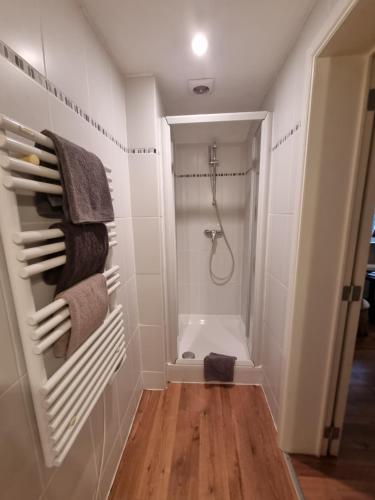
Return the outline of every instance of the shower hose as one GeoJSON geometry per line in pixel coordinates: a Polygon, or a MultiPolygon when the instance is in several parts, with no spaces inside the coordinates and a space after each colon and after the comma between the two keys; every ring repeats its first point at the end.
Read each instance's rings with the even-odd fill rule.
{"type": "Polygon", "coordinates": [[[211,166],[211,172],[210,179],[211,183],[212,199],[212,204],[214,207],[218,223],[223,237],[231,258],[231,268],[229,272],[226,276],[219,276],[213,272],[213,258],[215,254],[217,245],[217,236],[215,235],[212,240],[212,245],[210,254],[209,267],[210,277],[214,284],[219,285],[224,285],[228,283],[231,279],[233,275],[235,267],[235,262],[234,255],[232,249],[228,240],[223,226],[219,209],[217,204],[216,197],[216,166],[211,166]]]}

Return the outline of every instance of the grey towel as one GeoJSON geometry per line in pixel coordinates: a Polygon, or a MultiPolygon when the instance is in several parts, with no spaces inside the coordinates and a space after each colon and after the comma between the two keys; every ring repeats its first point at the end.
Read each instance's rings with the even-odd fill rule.
{"type": "Polygon", "coordinates": [[[55,223],[50,228],[58,228],[63,231],[65,238],[65,244],[66,264],[61,267],[49,270],[42,274],[45,282],[51,285],[56,283],[56,294],[71,287],[80,281],[89,277],[94,274],[103,272],[109,248],[107,228],[104,224],[86,224],[78,225],[67,223],[55,223]]]}
{"type": "Polygon", "coordinates": [[[204,377],[206,381],[211,381],[232,382],[234,375],[234,368],[235,362],[237,358],[234,356],[230,356],[211,352],[209,355],[204,358],[204,377]]]}
{"type": "MultiPolygon", "coordinates": [[[[63,206],[64,220],[76,224],[103,222],[108,222],[114,219],[113,207],[107,179],[104,167],[102,163],[98,157],[92,153],[48,130],[41,132],[53,141],[59,164],[59,169],[63,191],[62,202],[63,206]]],[[[52,207],[52,213],[59,211],[56,207],[52,207]]],[[[38,206],[38,197],[36,201],[38,206]]]]}
{"type": "Polygon", "coordinates": [[[53,346],[53,351],[55,356],[68,358],[103,322],[107,314],[109,301],[105,277],[101,274],[95,274],[89,278],[62,292],[56,298],[61,298],[66,300],[69,308],[71,325],[71,330],[58,339],[53,346]]]}
{"type": "Polygon", "coordinates": [[[57,219],[63,219],[64,217],[62,206],[62,196],[50,194],[42,193],[36,193],[34,197],[36,207],[38,215],[42,217],[57,219]]]}

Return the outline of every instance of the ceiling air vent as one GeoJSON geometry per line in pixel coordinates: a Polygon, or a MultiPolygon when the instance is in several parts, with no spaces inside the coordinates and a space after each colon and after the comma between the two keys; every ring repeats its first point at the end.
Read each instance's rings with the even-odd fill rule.
{"type": "Polygon", "coordinates": [[[209,78],[211,79],[205,78],[207,79],[194,79],[188,80],[188,85],[190,93],[198,95],[205,95],[213,93],[214,79],[209,78]]]}

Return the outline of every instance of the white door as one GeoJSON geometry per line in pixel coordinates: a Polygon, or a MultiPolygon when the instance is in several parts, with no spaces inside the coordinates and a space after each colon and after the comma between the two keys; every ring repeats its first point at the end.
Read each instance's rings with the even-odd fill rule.
{"type": "Polygon", "coordinates": [[[358,324],[362,301],[362,294],[368,259],[373,217],[375,206],[375,138],[374,109],[369,109],[367,114],[362,147],[362,160],[368,167],[363,169],[363,179],[359,179],[357,197],[358,201],[352,224],[352,250],[348,260],[348,267],[351,283],[354,288],[348,289],[342,292],[350,296],[346,311],[343,318],[344,326],[344,332],[340,355],[338,359],[338,374],[335,393],[333,400],[332,422],[327,428],[327,432],[323,441],[323,451],[333,455],[338,455],[343,427],[351,372],[352,368],[358,324]]]}

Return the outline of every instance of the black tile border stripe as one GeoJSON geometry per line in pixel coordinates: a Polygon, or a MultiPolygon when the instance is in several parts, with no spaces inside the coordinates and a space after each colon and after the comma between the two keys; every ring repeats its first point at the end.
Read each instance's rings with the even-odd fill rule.
{"type": "Polygon", "coordinates": [[[301,125],[301,121],[299,121],[296,125],[285,134],[282,138],[277,141],[275,145],[270,149],[273,151],[275,151],[277,149],[284,143],[293,135],[300,129],[301,125]]]}
{"type": "Polygon", "coordinates": [[[84,111],[82,108],[71,99],[61,90],[57,86],[31,65],[4,42],[0,40],[0,54],[14,66],[16,67],[60,101],[88,123],[104,136],[107,138],[124,152],[126,153],[139,154],[156,154],[157,152],[156,148],[152,147],[144,148],[128,148],[117,139],[98,122],[84,111]]]}
{"type": "MultiPolygon", "coordinates": [[[[173,175],[177,178],[193,178],[210,177],[210,173],[195,173],[191,174],[175,174],[173,175]]],[[[247,169],[249,170],[243,172],[223,173],[217,173],[216,176],[219,177],[230,177],[241,176],[245,176],[249,173],[250,169],[247,169]]]]}
{"type": "Polygon", "coordinates": [[[153,147],[149,147],[147,148],[127,148],[127,152],[131,154],[157,154],[157,149],[153,147]]]}

